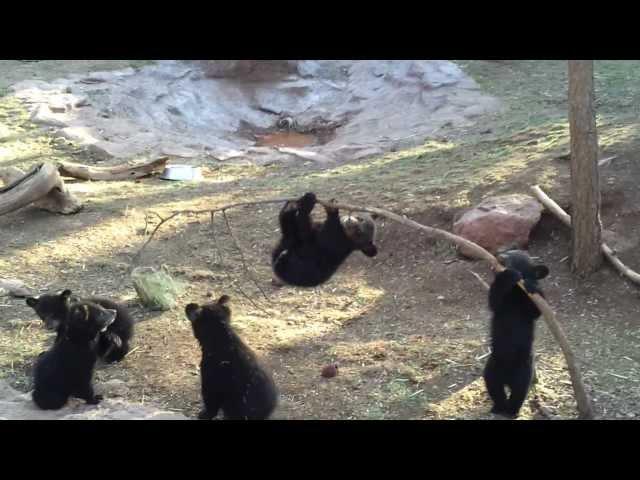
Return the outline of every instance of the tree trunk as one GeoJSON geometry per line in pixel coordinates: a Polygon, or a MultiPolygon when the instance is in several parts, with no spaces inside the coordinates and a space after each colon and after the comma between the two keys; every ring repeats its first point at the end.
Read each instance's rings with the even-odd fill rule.
{"type": "Polygon", "coordinates": [[[601,245],[600,200],[597,133],[593,101],[594,97],[593,60],[576,60],[568,62],[569,80],[569,114],[571,149],[571,161],[572,237],[572,269],[578,276],[584,276],[596,271],[602,262],[601,245]]]}

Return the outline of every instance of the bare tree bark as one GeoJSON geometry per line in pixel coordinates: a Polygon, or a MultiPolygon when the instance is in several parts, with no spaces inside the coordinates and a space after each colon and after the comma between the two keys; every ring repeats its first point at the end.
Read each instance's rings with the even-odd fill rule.
{"type": "Polygon", "coordinates": [[[572,269],[578,276],[585,276],[597,270],[602,262],[601,245],[600,201],[598,159],[598,147],[595,115],[593,102],[594,98],[593,60],[575,60],[568,62],[569,80],[569,115],[571,146],[571,168],[572,230],[572,269]]]}

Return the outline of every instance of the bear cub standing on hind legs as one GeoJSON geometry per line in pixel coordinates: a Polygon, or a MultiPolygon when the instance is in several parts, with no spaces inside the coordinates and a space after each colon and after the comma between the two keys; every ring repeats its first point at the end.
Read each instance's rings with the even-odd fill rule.
{"type": "Polygon", "coordinates": [[[36,297],[28,297],[25,302],[35,310],[36,314],[42,319],[47,329],[57,331],[60,338],[60,329],[64,322],[72,302],[85,301],[99,305],[104,308],[117,311],[115,320],[106,331],[100,334],[98,346],[98,355],[104,362],[109,363],[117,362],[123,359],[129,351],[129,343],[133,335],[134,327],[133,319],[125,307],[109,299],[101,297],[91,297],[84,299],[73,297],[71,290],[65,290],[59,294],[47,294],[36,297]]]}
{"type": "Polygon", "coordinates": [[[89,302],[75,302],[69,306],[67,314],[58,331],[58,337],[52,348],[38,356],[34,371],[34,388],[32,399],[40,409],[61,409],[71,396],[85,400],[87,404],[97,405],[102,399],[101,395],[95,395],[92,384],[93,370],[98,357],[97,352],[100,333],[105,331],[114,322],[117,312],[89,302]]]}
{"type": "Polygon", "coordinates": [[[214,303],[200,306],[194,303],[188,304],[185,309],[186,316],[191,322],[194,334],[202,349],[201,370],[201,390],[204,407],[197,418],[209,420],[217,416],[219,409],[223,411],[225,419],[246,420],[263,420],[269,417],[277,405],[278,393],[276,386],[270,374],[260,363],[253,351],[243,342],[230,325],[231,312],[227,304],[230,299],[224,294],[214,303]]]}
{"type": "Polygon", "coordinates": [[[312,222],[310,215],[317,201],[315,193],[307,193],[296,202],[287,202],[279,214],[279,219],[282,237],[272,253],[272,268],[277,278],[286,284],[303,287],[315,287],[327,281],[354,250],[359,250],[369,257],[377,256],[377,249],[374,244],[375,232],[375,224],[371,216],[363,213],[341,220],[337,208],[325,207],[327,215],[325,222],[312,222]]]}
{"type": "Polygon", "coordinates": [[[534,363],[533,350],[535,321],[542,313],[528,296],[517,284],[519,280],[523,280],[527,291],[544,296],[543,292],[538,288],[538,280],[548,277],[549,269],[544,265],[534,265],[525,251],[511,250],[496,256],[506,269],[496,275],[489,292],[489,306],[493,313],[491,324],[491,340],[492,352],[485,367],[484,376],[485,384],[493,403],[492,413],[499,414],[513,418],[517,417],[529,391],[534,373],[534,363]],[[510,388],[510,398],[506,397],[505,386],[510,388]]]}

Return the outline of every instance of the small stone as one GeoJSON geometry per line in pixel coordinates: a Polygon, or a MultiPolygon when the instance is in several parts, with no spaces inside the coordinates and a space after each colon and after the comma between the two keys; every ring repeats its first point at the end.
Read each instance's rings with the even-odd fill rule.
{"type": "Polygon", "coordinates": [[[485,108],[481,105],[473,105],[468,107],[463,111],[463,115],[468,118],[474,118],[479,116],[485,113],[485,108]]]}
{"type": "Polygon", "coordinates": [[[68,126],[66,123],[59,119],[52,117],[44,111],[44,109],[39,106],[33,112],[30,117],[30,120],[34,123],[45,125],[53,127],[59,127],[63,128],[68,126]]]}
{"type": "Polygon", "coordinates": [[[73,103],[74,108],[79,108],[91,105],[87,97],[82,97],[77,100],[76,100],[74,104],[73,103]]]}
{"type": "Polygon", "coordinates": [[[108,147],[108,142],[99,141],[99,142],[92,144],[86,145],[86,151],[90,154],[96,157],[95,160],[100,162],[100,159],[110,158],[113,155],[104,147],[108,147]]]}
{"type": "Polygon", "coordinates": [[[336,376],[338,372],[338,365],[336,362],[335,364],[331,364],[326,366],[322,369],[321,376],[325,378],[332,378],[336,376]]]}
{"type": "Polygon", "coordinates": [[[66,107],[63,105],[50,105],[52,104],[48,105],[49,110],[54,113],[65,113],[66,111],[66,107]]]}

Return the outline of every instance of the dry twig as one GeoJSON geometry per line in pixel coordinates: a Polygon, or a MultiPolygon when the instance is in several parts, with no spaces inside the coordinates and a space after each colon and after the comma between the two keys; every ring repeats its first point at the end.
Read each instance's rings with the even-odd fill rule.
{"type": "MultiPolygon", "coordinates": [[[[224,267],[222,269],[232,288],[234,288],[244,297],[257,309],[261,311],[266,314],[269,314],[266,310],[259,305],[237,284],[224,267]]],[[[214,224],[214,212],[211,212],[211,230],[212,238],[214,242],[214,246],[218,254],[221,264],[223,260],[222,254],[217,241],[217,237],[215,233],[214,224]]]]}
{"type": "Polygon", "coordinates": [[[555,416],[551,411],[542,404],[538,395],[535,395],[533,399],[530,401],[530,405],[533,410],[539,412],[540,416],[549,420],[553,420],[555,416]]]}
{"type": "Polygon", "coordinates": [[[252,274],[250,270],[247,265],[242,248],[240,246],[237,239],[234,234],[227,216],[225,211],[222,211],[223,218],[225,222],[228,231],[234,243],[234,244],[240,255],[244,270],[257,288],[261,293],[266,300],[269,300],[266,294],[259,284],[259,283],[252,274]]]}
{"type": "Polygon", "coordinates": [[[483,286],[486,290],[489,290],[490,288],[489,284],[478,274],[475,272],[470,270],[470,272],[483,286]]]}

